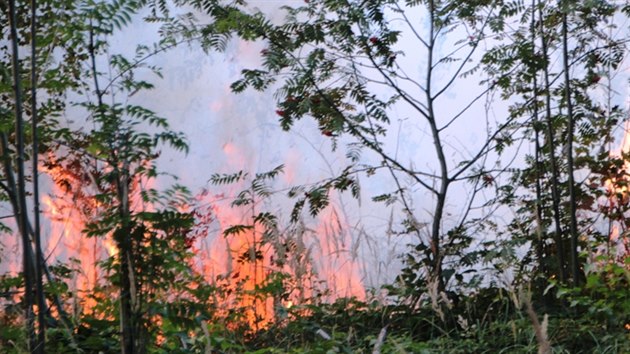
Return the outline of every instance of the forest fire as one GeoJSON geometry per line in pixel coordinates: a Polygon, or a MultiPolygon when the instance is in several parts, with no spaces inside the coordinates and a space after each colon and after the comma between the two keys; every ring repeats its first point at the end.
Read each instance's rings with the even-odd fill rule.
{"type": "Polygon", "coordinates": [[[0,67],[0,198],[2,202],[0,251],[0,353],[200,353],[419,352],[503,352],[516,348],[524,352],[629,352],[630,274],[630,134],[617,152],[607,149],[627,114],[630,5],[612,1],[571,2],[413,1],[146,1],[120,0],[65,2],[8,0],[0,12],[3,25],[0,67]]]}
{"type": "MultiPolygon", "coordinates": [[[[266,224],[263,216],[269,215],[264,211],[265,201],[254,193],[252,181],[244,178],[223,189],[228,193],[209,196],[207,191],[197,196],[197,203],[208,206],[206,212],[197,216],[204,221],[198,226],[208,229],[208,224],[216,222],[217,226],[213,231],[205,230],[206,237],[199,239],[195,245],[196,263],[208,282],[227,284],[232,295],[227,297],[226,312],[231,308],[242,309],[244,320],[257,330],[275,322],[279,307],[287,308],[311,302],[316,294],[320,302],[323,294],[329,302],[341,296],[354,296],[364,299],[364,291],[355,261],[350,256],[342,226],[346,222],[339,218],[332,207],[322,212],[316,221],[319,225],[315,230],[306,229],[303,224],[282,229],[279,225],[266,224]],[[208,219],[207,214],[212,214],[213,220],[208,219]],[[234,202],[240,197],[241,204],[234,202]]],[[[234,161],[230,169],[244,171],[248,160],[247,155],[232,143],[226,143],[223,150],[229,161],[234,161]]],[[[293,175],[289,167],[287,175],[293,175]]]]}
{"type": "MultiPolygon", "coordinates": [[[[235,310],[241,314],[240,318],[254,330],[263,328],[276,321],[279,307],[289,308],[315,301],[333,301],[340,296],[352,296],[363,299],[365,294],[357,264],[344,226],[346,221],[338,215],[333,206],[327,208],[319,216],[316,228],[308,229],[303,226],[282,230],[278,227],[270,228],[256,221],[261,201],[255,197],[241,209],[231,205],[241,190],[247,190],[249,181],[243,180],[226,188],[228,193],[212,195],[206,190],[193,198],[196,223],[191,251],[196,255],[190,265],[205,278],[208,283],[224,288],[225,294],[219,308],[225,314],[235,310]]],[[[94,196],[96,191],[88,191],[92,184],[83,182],[79,171],[65,168],[51,157],[46,169],[53,182],[50,193],[43,198],[44,214],[50,225],[44,254],[52,261],[76,260],[73,264],[76,270],[71,286],[85,314],[91,313],[96,303],[95,296],[89,296],[103,281],[99,263],[118,254],[118,247],[110,234],[102,237],[86,237],[85,228],[101,207],[94,196]]],[[[146,190],[151,183],[135,181],[132,202],[136,210],[150,210],[155,209],[141,199],[138,189],[146,190]]],[[[226,144],[223,152],[235,161],[247,161],[235,146],[226,144]]]]}

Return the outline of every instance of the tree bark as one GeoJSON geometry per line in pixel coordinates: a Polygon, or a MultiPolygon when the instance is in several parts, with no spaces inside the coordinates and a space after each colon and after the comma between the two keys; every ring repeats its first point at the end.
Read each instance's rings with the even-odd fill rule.
{"type": "MultiPolygon", "coordinates": [[[[536,255],[539,265],[539,272],[547,277],[547,268],[544,262],[544,257],[545,239],[543,236],[543,215],[542,178],[543,178],[541,158],[540,129],[540,120],[538,108],[538,96],[539,92],[537,79],[538,69],[533,74],[533,97],[534,109],[533,116],[534,120],[533,125],[535,145],[535,166],[536,182],[535,186],[536,200],[536,234],[537,238],[536,251],[536,255]]],[[[536,0],[532,0],[532,16],[530,29],[532,37],[532,56],[536,57],[536,15],[535,17],[536,0]]]]}
{"type": "Polygon", "coordinates": [[[27,228],[28,222],[26,199],[24,164],[24,140],[22,103],[23,105],[19,57],[17,26],[16,5],[15,0],[9,0],[9,15],[12,55],[13,83],[15,110],[16,159],[17,180],[16,193],[14,201],[17,208],[16,213],[19,232],[22,240],[24,287],[24,302],[25,318],[28,341],[28,347],[30,352],[36,352],[37,344],[37,340],[34,327],[34,286],[33,282],[34,274],[34,262],[32,245],[30,239],[27,228]]]}
{"type": "MultiPolygon", "coordinates": [[[[545,85],[545,98],[546,118],[545,116],[547,131],[547,144],[549,151],[549,156],[551,167],[551,172],[552,176],[551,180],[552,202],[553,215],[555,228],[554,233],[554,237],[557,249],[558,267],[560,282],[564,283],[567,280],[565,254],[562,234],[563,235],[560,211],[559,178],[558,165],[555,153],[555,141],[551,107],[552,103],[551,100],[549,72],[548,63],[549,63],[548,44],[543,21],[539,21],[540,25],[541,39],[543,56],[546,63],[544,67],[543,74],[545,85]]],[[[544,18],[542,12],[540,1],[539,2],[539,19],[544,18]]]]}
{"type": "Polygon", "coordinates": [[[439,182],[440,186],[437,195],[436,205],[434,211],[431,234],[431,249],[433,257],[432,262],[431,281],[438,281],[438,292],[445,292],[446,286],[442,268],[443,262],[443,257],[441,244],[442,222],[448,188],[450,183],[447,164],[436,119],[434,108],[434,102],[435,98],[432,94],[432,83],[433,59],[435,40],[435,5],[433,1],[429,1],[430,21],[430,29],[428,47],[428,56],[426,86],[426,92],[428,112],[428,119],[440,168],[440,177],[439,182]]]}
{"type": "Polygon", "coordinates": [[[578,239],[576,202],[574,172],[573,142],[574,138],[574,117],[571,90],[569,58],[568,49],[568,31],[567,14],[569,2],[565,1],[561,1],[562,21],[562,51],[565,86],[565,96],[567,111],[567,122],[568,126],[567,139],[567,160],[569,192],[570,220],[570,254],[573,283],[577,287],[580,283],[579,275],[580,271],[580,266],[578,256],[578,247],[577,243],[578,239]]]}
{"type": "Polygon", "coordinates": [[[37,52],[36,54],[37,44],[36,40],[37,34],[37,0],[31,0],[31,102],[32,150],[32,175],[33,197],[33,223],[34,221],[33,236],[35,247],[35,285],[37,297],[38,315],[37,353],[45,354],[45,335],[46,323],[45,316],[47,306],[45,300],[42,275],[43,271],[43,262],[44,258],[42,252],[39,211],[40,207],[39,199],[38,170],[38,161],[39,152],[37,102],[37,52]]]}

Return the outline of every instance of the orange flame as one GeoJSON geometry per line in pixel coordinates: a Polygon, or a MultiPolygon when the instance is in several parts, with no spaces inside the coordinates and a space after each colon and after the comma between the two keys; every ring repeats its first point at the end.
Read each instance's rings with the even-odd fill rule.
{"type": "MultiPolygon", "coordinates": [[[[241,293],[232,292],[224,301],[223,307],[226,311],[233,309],[241,310],[242,318],[252,329],[264,328],[276,320],[274,312],[279,305],[287,309],[313,300],[318,294],[321,300],[332,300],[344,296],[354,296],[364,300],[365,293],[360,276],[360,272],[346,220],[337,213],[335,207],[326,208],[315,222],[317,226],[313,228],[302,227],[301,231],[278,231],[275,239],[262,245],[263,230],[258,225],[239,234],[224,237],[223,233],[228,227],[239,224],[252,225],[252,210],[233,209],[229,204],[233,198],[222,195],[209,196],[208,190],[197,196],[195,203],[204,207],[206,214],[211,215],[197,227],[205,229],[193,231],[210,237],[198,237],[191,248],[196,256],[191,265],[197,271],[203,274],[209,283],[222,282],[241,293]],[[261,290],[270,280],[270,272],[281,272],[292,277],[286,285],[287,296],[279,297],[261,290]]],[[[102,280],[98,263],[106,258],[117,255],[117,247],[111,236],[87,238],[84,234],[84,229],[92,216],[102,208],[95,197],[86,191],[86,177],[57,163],[55,156],[49,156],[49,162],[44,168],[53,181],[49,195],[42,197],[42,205],[50,226],[45,251],[48,258],[65,262],[72,259],[79,260],[74,264],[78,270],[71,286],[81,301],[82,310],[87,314],[92,313],[96,303],[94,296],[88,296],[102,280]]],[[[248,165],[249,156],[232,143],[227,143],[222,148],[232,166],[225,169],[243,168],[248,165]]],[[[146,203],[137,194],[131,197],[134,211],[155,210],[154,206],[146,203]]],[[[136,181],[136,189],[146,189],[154,186],[154,181],[136,181]]],[[[233,186],[228,192],[235,193],[245,187],[245,181],[233,186]]],[[[289,167],[285,178],[292,182],[296,176],[289,167]]],[[[293,162],[298,161],[299,157],[289,154],[288,159],[293,162]]]]}

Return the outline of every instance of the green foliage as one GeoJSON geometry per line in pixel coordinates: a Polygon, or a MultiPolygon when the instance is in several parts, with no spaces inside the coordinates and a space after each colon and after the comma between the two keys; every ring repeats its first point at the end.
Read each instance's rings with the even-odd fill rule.
{"type": "MultiPolygon", "coordinates": [[[[586,272],[586,284],[580,288],[559,287],[555,294],[560,298],[567,301],[570,307],[574,307],[581,313],[585,313],[588,318],[601,324],[607,329],[618,330],[630,322],[630,293],[628,289],[630,285],[630,271],[627,267],[630,262],[630,258],[626,258],[623,264],[617,263],[609,257],[603,255],[597,257],[594,263],[589,266],[590,269],[586,272]]],[[[558,284],[552,283],[549,288],[558,284]]]]}
{"type": "MultiPolygon", "coordinates": [[[[629,353],[630,274],[626,246],[630,200],[627,194],[627,154],[612,157],[606,150],[625,112],[592,92],[607,83],[606,93],[612,95],[611,79],[625,61],[627,37],[617,38],[602,29],[630,11],[609,1],[552,4],[540,1],[370,1],[358,2],[315,0],[283,7],[286,18],[280,23],[268,19],[262,13],[246,11],[242,1],[92,1],[40,0],[38,33],[30,33],[26,2],[18,6],[19,44],[24,47],[37,37],[37,67],[29,68],[27,55],[20,59],[24,87],[31,86],[29,70],[36,70],[40,92],[40,150],[26,153],[47,156],[43,166],[55,173],[53,182],[78,211],[85,226],[80,237],[113,240],[116,251],[100,261],[101,278],[82,294],[72,286],[81,269],[77,260],[46,267],[48,352],[119,352],[130,327],[136,336],[135,348],[151,353],[372,353],[528,353],[541,349],[541,330],[555,353],[629,353]],[[133,101],[137,92],[154,88],[154,83],[139,79],[138,70],[145,70],[161,78],[161,69],[144,63],[147,57],[183,42],[197,40],[205,50],[224,50],[232,36],[265,43],[260,68],[246,69],[231,87],[234,92],[277,88],[275,114],[282,129],[291,130],[299,120],[310,120],[334,149],[346,143],[348,164],[337,176],[306,186],[293,186],[287,195],[294,200],[289,225],[266,203],[278,194],[272,187],[285,166],[260,173],[213,174],[208,181],[218,187],[237,186],[231,206],[245,215],[242,222],[222,228],[225,239],[250,242],[232,255],[239,266],[253,268],[265,277],[233,271],[210,278],[193,267],[196,241],[209,233],[213,205],[200,205],[185,187],[177,185],[162,191],[146,186],[150,181],[163,177],[155,165],[162,149],[188,152],[185,136],[170,129],[169,120],[133,101]],[[392,184],[371,199],[404,212],[389,231],[394,234],[419,236],[402,257],[406,264],[394,283],[385,285],[374,299],[343,298],[325,304],[309,267],[309,252],[301,244],[303,214],[315,217],[330,204],[331,192],[346,192],[361,199],[360,176],[370,177],[381,170],[392,175],[392,184]],[[506,120],[491,131],[481,151],[457,162],[440,158],[443,132],[454,121],[435,114],[437,100],[458,80],[481,76],[486,89],[510,104],[506,120]],[[398,160],[383,142],[398,116],[402,102],[431,130],[443,172],[423,172],[398,160]],[[152,46],[140,45],[132,58],[110,52],[109,37],[129,23],[146,7],[149,21],[162,23],[163,40],[152,46]],[[401,30],[397,23],[412,25],[402,5],[426,17],[427,36],[411,31],[420,48],[429,52],[425,83],[409,77],[402,66],[414,52],[403,52],[409,30],[401,30]],[[467,181],[473,196],[460,221],[448,225],[439,215],[447,211],[447,189],[457,181],[467,181]],[[579,209],[580,247],[584,281],[568,277],[571,203],[579,209]],[[488,169],[482,162],[491,153],[506,154],[520,144],[532,146],[519,167],[488,169]],[[570,80],[565,83],[552,51],[561,47],[563,15],[570,17],[570,80]],[[419,186],[438,200],[428,224],[419,219],[410,199],[419,186]],[[488,215],[472,216],[474,194],[495,193],[480,208],[512,210],[515,217],[501,224],[488,215]],[[576,198],[570,200],[566,144],[574,141],[575,166],[585,177],[576,184],[576,198]],[[59,123],[70,105],[90,117],[87,128],[72,129],[59,123]],[[197,22],[192,15],[172,16],[172,6],[187,5],[213,18],[208,24],[197,22]],[[434,87],[434,68],[451,68],[454,74],[444,87],[434,87]],[[521,309],[519,289],[532,287],[532,310],[521,309]],[[574,117],[568,117],[564,86],[570,83],[574,117]],[[362,164],[364,149],[378,157],[375,165],[362,164]],[[445,43],[456,49],[440,56],[432,49],[445,43]],[[266,318],[258,310],[272,302],[273,314],[266,318]],[[420,91],[407,91],[406,85],[417,86],[420,91]]],[[[24,324],[24,276],[20,273],[0,275],[0,352],[25,353],[28,336],[24,324]]],[[[0,201],[12,202],[11,176],[15,167],[14,108],[8,49],[0,45],[0,135],[2,166],[0,201]]],[[[8,23],[5,3],[0,4],[0,21],[8,23]]],[[[32,107],[24,103],[26,119],[32,119],[32,107]]],[[[0,36],[8,43],[6,30],[0,36]]]]}

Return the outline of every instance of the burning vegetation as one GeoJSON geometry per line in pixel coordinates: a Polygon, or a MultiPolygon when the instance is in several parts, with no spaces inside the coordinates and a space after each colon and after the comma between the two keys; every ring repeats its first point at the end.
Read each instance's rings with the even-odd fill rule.
{"type": "MultiPolygon", "coordinates": [[[[131,1],[9,0],[0,4],[0,85],[0,201],[3,207],[0,264],[0,351],[10,353],[324,353],[339,352],[406,353],[443,352],[630,352],[629,127],[618,76],[627,81],[630,6],[604,1],[573,2],[515,1],[363,1],[311,0],[272,11],[286,15],[283,20],[247,6],[243,1],[131,1]],[[192,164],[175,175],[164,172],[166,157],[191,151],[190,140],[154,107],[173,106],[179,86],[196,80],[192,64],[177,51],[178,72],[154,64],[185,43],[205,50],[201,55],[224,58],[232,93],[273,90],[276,96],[231,104],[226,95],[202,107],[242,128],[229,139],[216,124],[202,134],[223,145],[206,157],[220,164],[198,191],[181,184],[178,178],[206,171],[192,164]],[[303,179],[305,170],[319,170],[292,142],[274,160],[280,164],[259,171],[242,132],[256,130],[259,123],[297,134],[323,159],[329,175],[303,179]],[[131,55],[119,54],[115,43],[136,21],[155,29],[155,45],[139,45],[131,55]],[[462,130],[471,136],[460,142],[462,130]]],[[[223,73],[214,63],[210,86],[225,85],[223,73]]],[[[261,139],[265,145],[280,142],[265,131],[261,139]]],[[[187,112],[181,120],[200,131],[187,112]]]]}

